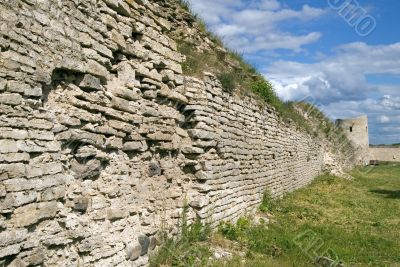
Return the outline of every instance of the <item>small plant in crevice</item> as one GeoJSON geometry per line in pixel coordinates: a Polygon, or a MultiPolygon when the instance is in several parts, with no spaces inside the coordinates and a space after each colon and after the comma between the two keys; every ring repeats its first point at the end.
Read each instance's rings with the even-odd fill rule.
{"type": "Polygon", "coordinates": [[[170,238],[165,234],[163,234],[163,243],[159,249],[157,254],[150,258],[150,266],[175,266],[179,267],[194,266],[205,266],[212,255],[210,248],[205,242],[208,240],[211,230],[209,226],[202,223],[198,217],[192,224],[188,224],[187,212],[188,214],[188,206],[185,204],[182,214],[180,229],[180,236],[176,238],[170,238]]]}
{"type": "Polygon", "coordinates": [[[260,211],[263,212],[270,212],[275,211],[279,204],[279,200],[275,198],[274,198],[269,190],[265,190],[261,204],[259,208],[260,211]]]}
{"type": "Polygon", "coordinates": [[[234,72],[228,72],[224,73],[221,73],[217,75],[217,77],[221,83],[222,87],[227,91],[231,93],[235,90],[236,86],[236,76],[234,72]]]}

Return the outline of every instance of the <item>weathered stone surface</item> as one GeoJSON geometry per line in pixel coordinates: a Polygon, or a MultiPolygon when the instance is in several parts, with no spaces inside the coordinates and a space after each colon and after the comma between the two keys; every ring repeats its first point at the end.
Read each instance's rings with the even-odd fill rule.
{"type": "Polygon", "coordinates": [[[75,174],[75,178],[80,179],[93,179],[97,178],[100,173],[101,167],[102,169],[101,163],[98,159],[93,159],[86,162],[80,163],[79,162],[74,160],[71,165],[71,169],[74,173],[75,174]]]}
{"type": "Polygon", "coordinates": [[[328,151],[331,165],[339,168],[349,166],[326,140],[318,140],[280,119],[275,110],[267,105],[262,108],[256,100],[225,92],[214,74],[204,73],[203,79],[183,76],[181,62],[186,59],[177,50],[177,44],[170,38],[176,34],[192,41],[199,51],[214,49],[223,57],[226,52],[201,34],[186,11],[182,17],[178,1],[134,1],[130,0],[82,1],[63,0],[61,5],[50,1],[16,0],[0,2],[0,138],[0,236],[0,263],[18,266],[147,266],[148,252],[155,249],[161,225],[176,234],[184,203],[189,203],[187,218],[190,223],[198,216],[206,221],[233,220],[256,209],[266,188],[278,196],[306,185],[324,169],[328,151]]]}
{"type": "Polygon", "coordinates": [[[31,225],[37,223],[40,219],[54,218],[58,210],[56,202],[44,202],[40,203],[35,203],[24,206],[16,209],[12,217],[12,222],[15,227],[23,227],[31,225]]]}
{"type": "Polygon", "coordinates": [[[121,219],[127,216],[128,215],[128,211],[126,209],[122,208],[112,208],[107,211],[107,218],[110,220],[116,220],[121,219]]]}
{"type": "Polygon", "coordinates": [[[0,247],[2,247],[14,244],[19,243],[26,239],[27,237],[28,230],[26,229],[18,229],[16,230],[7,230],[0,233],[0,247]]]}
{"type": "Polygon", "coordinates": [[[80,82],[79,85],[79,87],[88,89],[101,90],[102,90],[102,86],[99,78],[89,74],[86,74],[80,82]]]}
{"type": "Polygon", "coordinates": [[[146,254],[147,254],[148,250],[149,250],[150,240],[148,236],[144,235],[140,235],[138,239],[139,243],[141,247],[141,253],[140,255],[142,256],[146,254]]]}
{"type": "Polygon", "coordinates": [[[13,140],[5,139],[1,140],[0,141],[0,153],[14,153],[18,152],[17,142],[13,140]]]}
{"type": "Polygon", "coordinates": [[[127,245],[125,249],[127,257],[126,258],[130,260],[135,260],[139,258],[141,254],[142,250],[142,248],[140,244],[139,244],[135,246],[131,245],[127,245]]]}
{"type": "Polygon", "coordinates": [[[74,200],[74,210],[80,211],[81,212],[85,212],[88,208],[89,203],[89,199],[85,197],[79,197],[74,200]]]}
{"type": "Polygon", "coordinates": [[[3,104],[11,105],[13,106],[20,105],[22,101],[22,97],[20,94],[12,93],[2,93],[4,94],[0,94],[0,103],[3,104]]]}
{"type": "Polygon", "coordinates": [[[11,164],[0,164],[0,176],[1,180],[8,179],[6,178],[11,178],[24,177],[26,173],[26,168],[24,164],[22,163],[15,163],[11,164]]]}
{"type": "Polygon", "coordinates": [[[147,150],[147,146],[146,142],[142,141],[131,141],[133,142],[128,142],[124,143],[123,148],[124,151],[143,151],[147,150]]]}
{"type": "Polygon", "coordinates": [[[152,160],[151,162],[150,160],[149,167],[149,175],[150,177],[158,175],[161,175],[161,168],[159,162],[158,162],[154,160],[152,160]]]}

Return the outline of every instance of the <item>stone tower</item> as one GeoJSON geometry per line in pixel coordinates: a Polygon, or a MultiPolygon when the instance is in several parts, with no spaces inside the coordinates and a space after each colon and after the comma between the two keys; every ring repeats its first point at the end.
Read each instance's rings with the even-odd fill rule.
{"type": "Polygon", "coordinates": [[[358,164],[362,164],[364,165],[368,164],[369,156],[368,157],[369,151],[369,144],[368,121],[368,116],[364,115],[356,118],[346,119],[338,119],[336,122],[336,126],[342,128],[351,142],[352,142],[355,147],[357,151],[356,156],[356,160],[358,164]]]}

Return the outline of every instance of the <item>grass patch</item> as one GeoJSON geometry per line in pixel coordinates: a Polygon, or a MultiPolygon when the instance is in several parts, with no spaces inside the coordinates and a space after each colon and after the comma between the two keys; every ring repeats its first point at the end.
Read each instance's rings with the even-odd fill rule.
{"type": "Polygon", "coordinates": [[[164,233],[162,240],[162,245],[158,251],[157,255],[150,258],[150,267],[163,266],[175,266],[179,267],[194,266],[206,266],[212,254],[209,247],[206,242],[209,238],[211,232],[210,228],[202,223],[197,219],[194,223],[189,225],[187,221],[187,207],[185,205],[181,222],[181,232],[179,238],[167,237],[164,233]]]}
{"type": "Polygon", "coordinates": [[[256,226],[250,218],[240,218],[235,224],[227,223],[221,223],[217,232],[206,238],[196,238],[200,235],[198,230],[190,230],[189,232],[195,233],[193,238],[183,238],[191,242],[182,241],[184,245],[174,245],[173,254],[177,253],[174,261],[168,260],[163,262],[168,266],[253,266],[305,267],[314,266],[315,257],[324,255],[342,262],[347,266],[362,267],[366,266],[381,267],[393,267],[400,266],[400,219],[399,215],[400,205],[400,164],[391,163],[370,168],[358,168],[351,173],[355,180],[346,180],[328,175],[324,175],[318,178],[309,186],[288,195],[278,201],[274,200],[267,192],[259,209],[273,215],[270,224],[261,223],[256,226]],[[210,259],[213,246],[221,247],[233,253],[233,257],[223,260],[210,259]]]}
{"type": "MultiPolygon", "coordinates": [[[[266,264],[257,266],[268,266],[271,257],[282,264],[277,266],[312,266],[316,257],[325,255],[343,262],[349,266],[400,266],[400,233],[397,229],[400,225],[400,166],[395,164],[377,166],[372,169],[364,168],[356,169],[351,174],[356,178],[350,181],[328,175],[321,176],[308,187],[288,195],[278,202],[274,202],[267,193],[260,209],[274,214],[274,220],[272,224],[255,226],[250,224],[224,225],[220,231],[226,238],[238,241],[248,250],[248,254],[256,254],[258,259],[266,257],[266,264]],[[313,247],[311,241],[316,241],[313,247]]],[[[236,266],[247,266],[244,264],[236,266]]]]}

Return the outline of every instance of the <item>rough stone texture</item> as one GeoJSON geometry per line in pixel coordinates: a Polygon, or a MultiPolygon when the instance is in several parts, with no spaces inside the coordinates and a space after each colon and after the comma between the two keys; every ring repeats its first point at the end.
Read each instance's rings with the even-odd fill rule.
{"type": "MultiPolygon", "coordinates": [[[[177,1],[145,1],[5,0],[0,3],[0,225],[0,264],[15,266],[41,265],[48,266],[142,266],[148,263],[148,252],[156,247],[157,236],[161,228],[171,235],[177,234],[177,226],[185,203],[190,203],[188,218],[192,220],[196,215],[215,224],[221,220],[235,220],[241,215],[256,208],[265,189],[269,188],[275,196],[305,186],[324,169],[324,156],[331,148],[292,126],[282,122],[272,108],[258,106],[255,100],[238,98],[223,91],[214,76],[207,74],[201,80],[183,76],[181,66],[183,58],[177,51],[175,42],[167,36],[177,28],[171,26],[175,19],[185,20],[188,26],[192,18],[186,14],[175,14],[177,1]]],[[[204,39],[202,44],[210,47],[210,42],[204,39]]]]}

